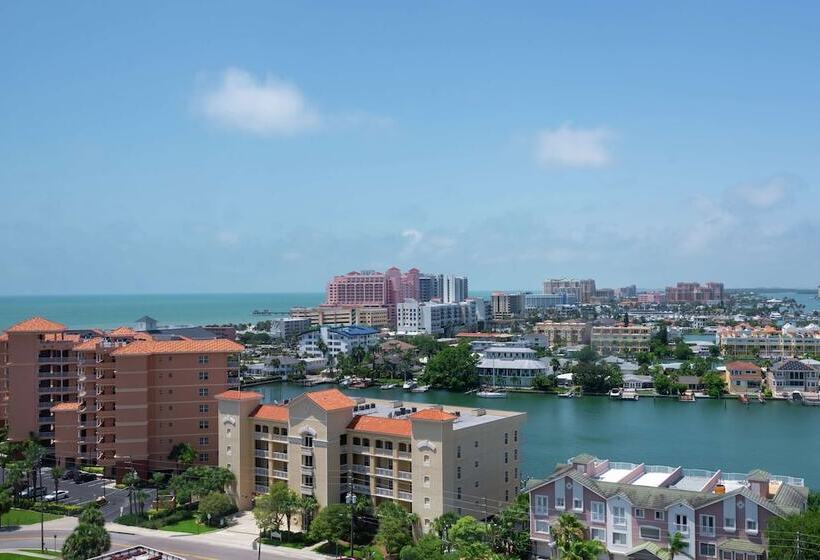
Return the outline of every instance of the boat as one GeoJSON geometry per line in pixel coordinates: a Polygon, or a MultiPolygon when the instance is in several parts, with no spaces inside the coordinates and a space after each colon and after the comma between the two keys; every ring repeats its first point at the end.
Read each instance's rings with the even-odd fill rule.
{"type": "Polygon", "coordinates": [[[757,395],[758,401],[762,404],[766,404],[766,402],[765,398],[762,393],[758,393],[758,397],[757,395]]]}
{"type": "Polygon", "coordinates": [[[258,310],[256,309],[252,311],[252,315],[259,316],[273,315],[275,313],[274,312],[268,309],[258,310]]]}
{"type": "Polygon", "coordinates": [[[505,398],[508,393],[501,391],[483,390],[477,392],[476,395],[483,398],[505,398]]]}
{"type": "Polygon", "coordinates": [[[625,400],[637,401],[639,399],[639,395],[635,389],[624,389],[621,394],[620,399],[625,400]]]}
{"type": "Polygon", "coordinates": [[[694,393],[690,390],[688,390],[683,393],[679,395],[679,399],[677,399],[681,402],[695,402],[695,397],[694,393]]]}
{"type": "Polygon", "coordinates": [[[746,404],[748,405],[750,402],[748,396],[745,394],[740,394],[738,397],[741,403],[746,404]]]}
{"type": "Polygon", "coordinates": [[[412,380],[408,380],[403,383],[402,388],[407,391],[411,390],[416,387],[416,382],[412,380]]]}
{"type": "Polygon", "coordinates": [[[358,389],[362,389],[367,388],[371,386],[371,381],[367,379],[358,379],[353,382],[348,386],[351,388],[358,389]]]}
{"type": "Polygon", "coordinates": [[[431,386],[427,385],[422,385],[424,386],[417,386],[411,389],[411,392],[416,393],[420,393],[427,392],[431,386]]]}
{"type": "Polygon", "coordinates": [[[339,384],[344,387],[348,387],[351,384],[352,380],[351,378],[347,377],[346,377],[339,381],[339,384]]]}
{"type": "Polygon", "coordinates": [[[609,397],[613,399],[617,399],[621,398],[623,393],[623,389],[621,388],[613,388],[608,392],[609,397]]]}
{"type": "Polygon", "coordinates": [[[558,394],[558,397],[563,398],[573,398],[576,396],[574,390],[571,390],[566,392],[558,394]]]}
{"type": "Polygon", "coordinates": [[[803,394],[799,391],[795,390],[788,394],[789,401],[793,403],[802,404],[804,400],[803,394]]]}
{"type": "Polygon", "coordinates": [[[394,384],[387,384],[380,386],[381,391],[382,390],[386,390],[393,389],[398,385],[394,384]]]}

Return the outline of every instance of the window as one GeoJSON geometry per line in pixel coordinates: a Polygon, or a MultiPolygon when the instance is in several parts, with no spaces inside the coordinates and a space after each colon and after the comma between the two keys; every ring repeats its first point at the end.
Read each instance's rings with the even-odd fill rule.
{"type": "Polygon", "coordinates": [[[198,356],[198,363],[201,364],[208,364],[209,362],[209,356],[205,355],[202,355],[198,356]]]}
{"type": "Polygon", "coordinates": [[[424,466],[430,466],[430,456],[425,454],[423,457],[423,462],[424,466]]]}
{"type": "Polygon", "coordinates": [[[461,458],[461,445],[457,446],[457,452],[456,454],[457,458],[461,458]]]}
{"type": "Polygon", "coordinates": [[[377,449],[381,449],[383,448],[383,444],[382,440],[377,439],[376,441],[375,439],[375,448],[377,449]]]}
{"type": "Polygon", "coordinates": [[[517,442],[518,440],[518,430],[514,431],[514,442],[517,442]]]}
{"type": "Polygon", "coordinates": [[[573,500],[573,509],[577,511],[583,511],[583,499],[579,497],[574,497],[573,500]]]}
{"type": "Polygon", "coordinates": [[[302,438],[302,446],[305,447],[312,448],[313,446],[313,437],[310,435],[304,435],[302,438]]]}
{"type": "Polygon", "coordinates": [[[424,508],[426,509],[430,509],[431,505],[431,501],[429,497],[425,497],[424,500],[424,508]]]}
{"type": "Polygon", "coordinates": [[[209,444],[209,438],[207,437],[200,437],[198,441],[200,446],[209,444]]]}
{"type": "Polygon", "coordinates": [[[699,553],[701,556],[712,557],[716,557],[716,547],[714,543],[702,542],[699,545],[699,553]]]}
{"type": "Polygon", "coordinates": [[[346,453],[342,453],[339,457],[340,461],[340,465],[346,465],[348,460],[348,456],[346,453]]]}
{"type": "Polygon", "coordinates": [[[517,449],[518,448],[514,449],[514,460],[518,460],[518,451],[517,449]]]}
{"type": "Polygon", "coordinates": [[[457,479],[461,479],[461,466],[457,466],[457,479]]]}
{"type": "Polygon", "coordinates": [[[612,544],[617,545],[626,546],[626,533],[614,532],[612,534],[612,544]]]}
{"type": "Polygon", "coordinates": [[[508,452],[504,452],[504,463],[507,464],[508,462],[508,452]]]}
{"type": "Polygon", "coordinates": [[[353,437],[353,445],[358,446],[362,445],[361,444],[361,439],[358,437],[353,437]]]}
{"type": "Polygon", "coordinates": [[[209,421],[207,420],[200,420],[199,423],[199,429],[208,429],[209,427],[209,421]]]}
{"type": "Polygon", "coordinates": [[[635,508],[634,513],[635,517],[640,519],[645,518],[645,510],[642,508],[635,508]]]}
{"type": "Polygon", "coordinates": [[[590,530],[590,536],[591,540],[597,540],[603,543],[607,542],[606,541],[606,530],[602,528],[591,527],[590,530]]]}
{"type": "Polygon", "coordinates": [[[594,522],[605,522],[605,502],[592,501],[591,504],[591,520],[594,522]]]}
{"type": "Polygon", "coordinates": [[[725,517],[724,520],[724,530],[728,531],[732,531],[732,532],[736,530],[736,519],[733,517],[725,517]]]}
{"type": "Polygon", "coordinates": [[[207,452],[203,452],[198,455],[199,462],[205,463],[208,462],[209,458],[209,454],[207,452]]]}
{"type": "Polygon", "coordinates": [[[509,472],[507,471],[505,471],[504,477],[505,483],[508,483],[509,481],[509,472]]]}
{"type": "Polygon", "coordinates": [[[462,496],[462,489],[461,487],[457,487],[457,499],[461,500],[462,496]]]}
{"type": "Polygon", "coordinates": [[[688,533],[688,516],[680,514],[676,514],[675,523],[675,530],[685,535],[688,533]]]}
{"type": "Polygon", "coordinates": [[[347,444],[347,436],[346,434],[342,434],[341,436],[340,434],[340,445],[344,446],[345,445],[347,444]]]}
{"type": "Polygon", "coordinates": [[[474,447],[477,448],[478,448],[479,444],[478,440],[475,440],[474,443],[474,447]]]}
{"type": "Polygon", "coordinates": [[[200,387],[198,390],[199,397],[207,397],[209,393],[209,389],[206,387],[200,387]]]}
{"type": "Polygon", "coordinates": [[[654,517],[656,521],[663,521],[665,517],[665,512],[661,510],[657,510],[659,511],[655,511],[655,513],[654,517]]]}
{"type": "Polygon", "coordinates": [[[206,371],[201,371],[198,373],[198,377],[199,381],[204,381],[209,379],[209,373],[206,371]]]}
{"type": "Polygon", "coordinates": [[[536,495],[535,498],[534,509],[534,513],[539,514],[548,514],[548,496],[542,495],[536,495]]]}
{"type": "Polygon", "coordinates": [[[479,461],[477,460],[475,461],[474,462],[474,467],[477,468],[479,467],[479,461]]]}
{"type": "Polygon", "coordinates": [[[302,466],[305,467],[312,468],[314,465],[314,457],[311,455],[302,455],[302,466]]]}
{"type": "Polygon", "coordinates": [[[474,484],[474,487],[477,488],[479,487],[479,482],[477,479],[474,484]]]}
{"type": "Polygon", "coordinates": [[[612,508],[613,524],[617,526],[626,526],[626,514],[624,506],[613,506],[612,508]]]}
{"type": "Polygon", "coordinates": [[[314,482],[313,477],[312,475],[302,475],[302,485],[306,487],[313,487],[314,482]]]}
{"type": "Polygon", "coordinates": [[[747,519],[746,522],[746,531],[752,533],[756,533],[757,531],[757,520],[755,519],[747,519]]]}
{"type": "Polygon", "coordinates": [[[556,495],[555,500],[555,505],[556,509],[561,509],[561,510],[565,509],[565,500],[564,496],[562,496],[556,495]]]}
{"type": "Polygon", "coordinates": [[[430,477],[427,475],[426,474],[423,478],[423,486],[429,488],[430,486],[430,477]]]}
{"type": "Polygon", "coordinates": [[[701,535],[706,536],[715,536],[715,516],[711,515],[700,515],[700,531],[701,535]]]}
{"type": "Polygon", "coordinates": [[[363,438],[362,441],[362,446],[367,447],[371,446],[370,445],[370,441],[369,438],[363,438]]]}
{"type": "Polygon", "coordinates": [[[536,519],[535,522],[535,528],[536,532],[544,534],[549,534],[550,530],[548,521],[544,520],[536,519]]]}
{"type": "Polygon", "coordinates": [[[641,526],[639,529],[640,538],[644,539],[649,540],[659,541],[661,537],[661,529],[657,527],[647,526],[641,526]]]}
{"type": "Polygon", "coordinates": [[[507,445],[508,443],[509,437],[508,439],[509,434],[507,433],[505,433],[504,436],[504,444],[507,445]]]}
{"type": "Polygon", "coordinates": [[[199,407],[199,412],[205,414],[203,413],[208,413],[209,409],[209,405],[205,404],[200,404],[199,407]]]}

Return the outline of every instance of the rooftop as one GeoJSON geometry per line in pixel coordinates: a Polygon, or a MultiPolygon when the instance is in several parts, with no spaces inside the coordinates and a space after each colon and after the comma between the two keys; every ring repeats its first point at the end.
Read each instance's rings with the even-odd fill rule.
{"type": "Polygon", "coordinates": [[[326,390],[304,393],[304,395],[323,409],[327,411],[353,407],[356,405],[355,401],[345,395],[337,389],[330,389],[326,390]]]}
{"type": "Polygon", "coordinates": [[[251,417],[266,420],[283,422],[287,422],[289,418],[289,412],[287,407],[282,405],[268,404],[261,405],[251,413],[251,417]]]}
{"type": "Polygon", "coordinates": [[[263,395],[261,393],[253,391],[227,390],[214,396],[216,399],[225,400],[233,400],[240,401],[261,399],[263,395]]]}
{"type": "Polygon", "coordinates": [[[11,333],[54,333],[66,331],[66,326],[62,324],[37,316],[36,316],[20,322],[8,328],[6,332],[11,333]]]}
{"type": "Polygon", "coordinates": [[[183,339],[179,340],[138,340],[111,353],[116,356],[135,355],[170,354],[199,353],[205,354],[210,353],[233,353],[240,352],[245,348],[240,344],[226,339],[196,340],[183,339]]]}

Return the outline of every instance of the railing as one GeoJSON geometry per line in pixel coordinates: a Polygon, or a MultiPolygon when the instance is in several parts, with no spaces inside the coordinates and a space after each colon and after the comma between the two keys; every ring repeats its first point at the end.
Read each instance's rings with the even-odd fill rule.
{"type": "Polygon", "coordinates": [[[269,472],[270,471],[266,468],[262,468],[259,467],[255,468],[255,474],[261,476],[268,476],[269,472]]]}
{"type": "Polygon", "coordinates": [[[687,523],[687,525],[679,524],[674,524],[674,532],[678,532],[685,536],[689,534],[689,528],[687,523]]]}
{"type": "Polygon", "coordinates": [[[408,471],[403,471],[399,470],[398,473],[398,478],[406,480],[411,480],[412,478],[412,472],[408,471]]]}
{"type": "Polygon", "coordinates": [[[275,478],[284,479],[288,479],[288,475],[287,471],[278,470],[274,470],[272,471],[274,479],[275,478]]]}
{"type": "Polygon", "coordinates": [[[351,450],[355,453],[360,453],[365,454],[370,453],[370,449],[371,448],[358,445],[351,445],[351,450]]]}
{"type": "Polygon", "coordinates": [[[645,473],[671,473],[675,471],[675,468],[669,466],[661,465],[645,465],[645,473]]]}
{"type": "Polygon", "coordinates": [[[376,487],[375,490],[375,495],[379,496],[390,497],[392,498],[394,494],[393,490],[389,488],[376,487]]]}
{"type": "Polygon", "coordinates": [[[624,516],[613,516],[613,525],[620,527],[622,527],[626,526],[626,517],[624,516]]]}
{"type": "Polygon", "coordinates": [[[393,471],[392,469],[380,468],[376,468],[375,471],[376,475],[386,477],[393,477],[394,475],[393,471]]]}
{"type": "Polygon", "coordinates": [[[376,455],[392,457],[394,456],[393,450],[383,449],[377,448],[376,447],[375,452],[376,455]]]}
{"type": "Polygon", "coordinates": [[[255,485],[254,490],[256,493],[261,494],[267,494],[269,490],[269,486],[259,485],[255,485]]]}
{"type": "Polygon", "coordinates": [[[304,495],[313,495],[315,489],[311,486],[307,486],[303,485],[301,487],[301,493],[304,495]]]}
{"type": "Polygon", "coordinates": [[[370,473],[370,469],[369,465],[361,465],[356,464],[352,465],[351,470],[354,472],[368,474],[370,473]]]}
{"type": "Polygon", "coordinates": [[[772,475],[771,480],[779,481],[779,482],[795,486],[803,487],[806,484],[803,478],[792,477],[790,476],[772,475]]]}
{"type": "Polygon", "coordinates": [[[715,527],[704,526],[700,526],[699,529],[699,535],[703,536],[714,537],[716,533],[715,527]]]}
{"type": "Polygon", "coordinates": [[[714,471],[710,471],[703,469],[690,469],[684,468],[682,472],[684,476],[690,477],[707,478],[711,478],[715,473],[714,471]]]}
{"type": "Polygon", "coordinates": [[[42,431],[38,433],[38,437],[41,439],[50,439],[54,438],[55,433],[53,431],[49,431],[45,432],[42,431]]]}
{"type": "Polygon", "coordinates": [[[353,491],[357,493],[370,495],[370,487],[368,486],[357,484],[353,484],[352,487],[353,487],[353,491]]]}
{"type": "Polygon", "coordinates": [[[398,493],[398,497],[400,500],[411,501],[412,501],[412,492],[400,491],[398,493]]]}
{"type": "Polygon", "coordinates": [[[411,459],[411,452],[403,451],[398,451],[398,457],[404,459],[411,459]]]}
{"type": "Polygon", "coordinates": [[[53,356],[38,356],[38,363],[45,363],[54,362],[63,363],[67,362],[76,361],[76,359],[71,357],[53,356]]]}
{"type": "Polygon", "coordinates": [[[288,459],[288,455],[287,453],[279,452],[271,452],[271,457],[278,460],[287,461],[288,459]]]}
{"type": "Polygon", "coordinates": [[[255,457],[264,458],[269,458],[270,456],[270,452],[266,450],[262,449],[255,449],[255,457]]]}

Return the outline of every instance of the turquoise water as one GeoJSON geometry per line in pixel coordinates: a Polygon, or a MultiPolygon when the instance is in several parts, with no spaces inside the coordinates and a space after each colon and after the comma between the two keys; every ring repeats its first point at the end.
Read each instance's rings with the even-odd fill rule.
{"type": "Polygon", "coordinates": [[[317,305],[323,301],[324,293],[272,293],[268,294],[174,294],[150,295],[52,296],[0,296],[0,330],[31,316],[40,315],[74,328],[100,327],[107,328],[133,324],[136,319],[144,315],[152,315],[161,325],[204,324],[216,324],[258,321],[269,317],[251,315],[254,309],[267,309],[285,314],[291,307],[317,305]]]}
{"type": "MultiPolygon", "coordinates": [[[[602,397],[584,397],[580,399],[562,399],[549,395],[511,394],[505,399],[483,399],[475,396],[438,391],[423,393],[408,393],[398,389],[390,390],[346,390],[349,395],[523,411],[528,414],[524,430],[523,461],[522,469],[525,476],[540,478],[551,472],[555,464],[581,452],[615,460],[711,469],[721,468],[725,472],[747,472],[754,468],[762,468],[772,473],[805,478],[808,486],[820,487],[820,452],[817,448],[817,427],[820,422],[820,407],[806,407],[783,402],[743,405],[736,401],[699,400],[694,403],[681,403],[674,400],[643,398],[636,402],[621,402],[602,397]]],[[[267,402],[289,398],[306,391],[304,387],[278,383],[252,388],[263,393],[267,402]]]]}

